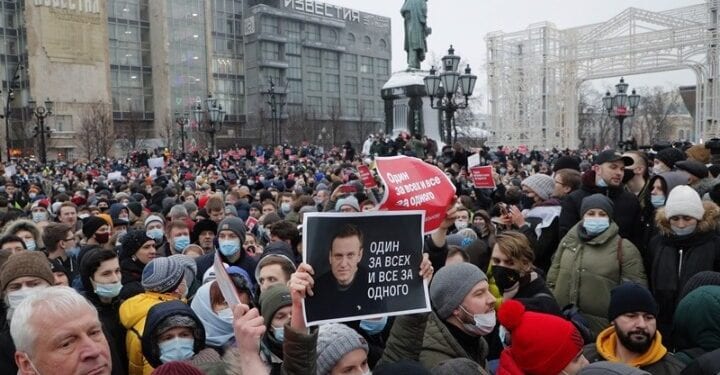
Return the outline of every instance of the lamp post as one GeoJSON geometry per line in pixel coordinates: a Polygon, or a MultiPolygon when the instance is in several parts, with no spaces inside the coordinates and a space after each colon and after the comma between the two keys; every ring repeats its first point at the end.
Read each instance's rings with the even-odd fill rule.
{"type": "Polygon", "coordinates": [[[180,129],[181,145],[181,152],[185,153],[185,133],[186,127],[189,122],[189,115],[187,112],[180,114],[180,112],[175,112],[175,119],[180,129]]]}
{"type": "Polygon", "coordinates": [[[210,134],[211,140],[211,144],[210,151],[213,156],[215,152],[215,135],[220,129],[224,121],[226,113],[223,109],[221,105],[217,105],[217,99],[213,98],[210,93],[205,101],[205,109],[203,109],[201,100],[197,102],[192,111],[196,121],[200,128],[200,130],[210,134]]]}
{"type": "Polygon", "coordinates": [[[455,50],[451,45],[446,56],[442,57],[443,71],[438,75],[434,65],[432,68],[429,75],[424,78],[426,94],[430,99],[430,104],[433,109],[438,109],[443,111],[445,115],[444,127],[445,133],[445,137],[444,142],[449,143],[453,141],[453,137],[451,124],[454,120],[454,114],[459,109],[463,109],[468,107],[468,98],[472,95],[477,80],[477,76],[472,74],[469,63],[462,74],[458,73],[458,67],[461,59],[460,56],[454,54],[455,50]],[[456,94],[458,90],[458,85],[465,100],[458,103],[456,94]],[[434,103],[437,98],[437,104],[434,103]]]}
{"type": "Polygon", "coordinates": [[[282,142],[282,129],[280,123],[280,114],[285,104],[284,96],[279,93],[276,93],[275,88],[275,84],[273,81],[272,76],[270,79],[270,88],[268,91],[268,97],[267,104],[270,106],[273,123],[272,132],[272,138],[273,146],[277,145],[282,142]]]}
{"type": "Polygon", "coordinates": [[[633,89],[631,94],[627,95],[628,85],[621,76],[619,83],[615,85],[616,91],[614,97],[608,90],[602,99],[603,103],[603,108],[606,110],[609,117],[617,119],[620,126],[620,137],[618,145],[621,149],[625,149],[625,142],[623,138],[623,123],[626,118],[634,116],[636,108],[637,108],[640,100],[640,95],[637,94],[635,89],[633,89]]]}
{"type": "Polygon", "coordinates": [[[10,105],[14,100],[15,96],[14,89],[20,79],[19,71],[24,69],[24,66],[22,64],[18,64],[13,75],[13,79],[9,86],[7,98],[5,104],[4,118],[5,120],[6,147],[7,157],[7,161],[10,162],[11,158],[11,150],[10,121],[10,105]]]}
{"type": "Polygon", "coordinates": [[[37,126],[35,128],[35,136],[40,136],[40,160],[43,165],[47,163],[47,152],[45,138],[46,130],[48,133],[50,129],[45,127],[45,118],[53,114],[52,109],[53,111],[54,103],[49,98],[45,100],[44,105],[38,106],[36,101],[31,98],[28,102],[30,111],[34,114],[38,122],[37,126]]]}

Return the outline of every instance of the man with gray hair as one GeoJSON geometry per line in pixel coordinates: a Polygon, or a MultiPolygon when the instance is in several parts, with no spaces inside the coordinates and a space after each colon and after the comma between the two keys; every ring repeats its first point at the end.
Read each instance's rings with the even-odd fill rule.
{"type": "Polygon", "coordinates": [[[58,374],[82,374],[109,375],[112,371],[109,346],[103,332],[97,311],[87,300],[71,288],[63,286],[56,286],[43,289],[25,298],[16,309],[10,328],[11,335],[16,346],[14,356],[21,375],[58,374]]]}

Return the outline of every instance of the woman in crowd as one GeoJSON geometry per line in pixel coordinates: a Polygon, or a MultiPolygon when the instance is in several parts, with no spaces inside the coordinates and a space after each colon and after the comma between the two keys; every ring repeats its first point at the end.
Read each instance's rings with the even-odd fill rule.
{"type": "Polygon", "coordinates": [[[687,185],[688,179],[686,173],[673,171],[672,172],[666,172],[653,176],[648,182],[646,194],[641,195],[641,199],[645,199],[643,203],[641,200],[642,212],[641,220],[643,224],[642,229],[643,229],[642,248],[640,249],[644,259],[646,259],[644,252],[648,249],[649,241],[658,233],[658,229],[655,223],[655,216],[657,209],[665,206],[667,196],[676,186],[687,185]]]}
{"type": "MultiPolygon", "coordinates": [[[[661,332],[671,332],[673,316],[682,289],[692,276],[702,271],[720,271],[720,236],[718,232],[718,219],[720,219],[720,207],[709,201],[703,202],[695,190],[688,186],[677,186],[669,193],[664,207],[657,210],[656,223],[659,232],[650,242],[646,259],[648,267],[650,289],[659,305],[658,328],[661,332]]],[[[670,334],[664,336],[664,343],[671,344],[670,334]]]]}
{"type": "Polygon", "coordinates": [[[633,281],[646,285],[646,279],[641,256],[636,247],[628,240],[621,237],[618,232],[618,226],[610,219],[614,213],[613,201],[601,194],[594,194],[583,199],[581,206],[581,221],[573,227],[561,241],[548,274],[548,285],[552,290],[560,306],[574,304],[587,321],[592,335],[595,336],[608,326],[607,314],[610,298],[610,290],[625,280],[633,281]]]}

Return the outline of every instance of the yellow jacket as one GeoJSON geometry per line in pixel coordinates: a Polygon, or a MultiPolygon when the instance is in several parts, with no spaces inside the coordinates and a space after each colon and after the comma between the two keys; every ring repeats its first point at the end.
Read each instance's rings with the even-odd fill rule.
{"type": "Polygon", "coordinates": [[[128,330],[126,337],[126,346],[129,362],[128,371],[129,375],[150,375],[154,370],[143,356],[142,349],[141,340],[148,312],[150,308],[159,303],[178,299],[174,295],[151,292],[146,292],[137,295],[127,300],[121,304],[119,311],[119,316],[121,324],[128,330]]]}

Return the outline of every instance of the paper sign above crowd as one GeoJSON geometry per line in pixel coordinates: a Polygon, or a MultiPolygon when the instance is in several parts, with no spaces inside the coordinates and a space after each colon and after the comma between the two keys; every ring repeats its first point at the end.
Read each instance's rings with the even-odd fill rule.
{"type": "Polygon", "coordinates": [[[361,180],[365,188],[371,189],[376,187],[377,184],[368,166],[364,165],[359,165],[357,169],[361,180]]]}
{"type": "Polygon", "coordinates": [[[475,166],[470,168],[471,176],[473,183],[475,188],[481,189],[485,188],[489,189],[493,189],[496,187],[494,178],[493,177],[493,166],[475,166]]]}
{"type": "Polygon", "coordinates": [[[385,187],[385,194],[378,210],[398,211],[409,210],[423,210],[425,214],[424,233],[430,233],[437,229],[445,218],[447,208],[454,199],[456,190],[454,185],[442,170],[419,159],[405,156],[397,156],[393,157],[376,157],[376,165],[377,171],[385,187]]]}

